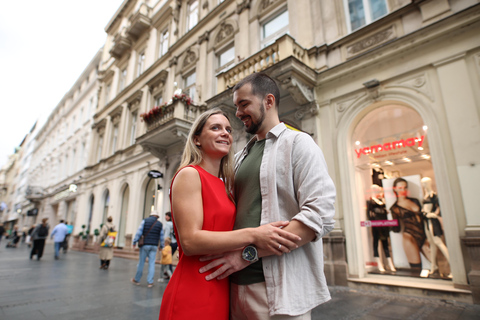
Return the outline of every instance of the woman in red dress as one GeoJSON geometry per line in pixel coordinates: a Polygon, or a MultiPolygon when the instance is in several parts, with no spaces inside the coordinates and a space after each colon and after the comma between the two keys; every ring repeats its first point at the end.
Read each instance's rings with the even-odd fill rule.
{"type": "Polygon", "coordinates": [[[229,316],[229,279],[206,281],[205,276],[199,273],[199,269],[208,263],[199,261],[200,256],[221,253],[242,248],[250,244],[269,250],[274,254],[280,255],[297,245],[293,242],[299,240],[298,236],[287,232],[279,228],[289,223],[284,221],[264,225],[257,228],[249,228],[232,231],[235,220],[235,205],[232,198],[233,170],[232,129],[227,115],[219,109],[214,108],[204,112],[193,124],[187,140],[181,163],[172,181],[170,195],[172,218],[179,245],[179,262],[163,295],[159,319],[209,319],[227,320],[229,316]]]}

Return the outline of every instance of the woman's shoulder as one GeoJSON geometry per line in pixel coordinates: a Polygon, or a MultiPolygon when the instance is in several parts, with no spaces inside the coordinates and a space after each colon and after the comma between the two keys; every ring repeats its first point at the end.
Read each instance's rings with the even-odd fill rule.
{"type": "Polygon", "coordinates": [[[172,182],[172,187],[176,186],[177,185],[186,185],[184,184],[191,185],[196,183],[200,183],[200,174],[198,170],[194,167],[190,166],[186,166],[188,167],[181,168],[177,173],[174,178],[172,182]]]}

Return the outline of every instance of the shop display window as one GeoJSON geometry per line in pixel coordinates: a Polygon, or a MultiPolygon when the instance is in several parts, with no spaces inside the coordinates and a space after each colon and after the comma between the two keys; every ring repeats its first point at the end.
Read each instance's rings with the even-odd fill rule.
{"type": "Polygon", "coordinates": [[[357,196],[360,215],[360,224],[363,246],[363,251],[367,272],[400,276],[451,279],[448,250],[444,238],[439,196],[436,191],[435,176],[432,164],[428,140],[428,128],[419,114],[411,108],[400,105],[387,105],[376,109],[365,115],[356,126],[352,136],[353,162],[355,167],[357,196]]]}

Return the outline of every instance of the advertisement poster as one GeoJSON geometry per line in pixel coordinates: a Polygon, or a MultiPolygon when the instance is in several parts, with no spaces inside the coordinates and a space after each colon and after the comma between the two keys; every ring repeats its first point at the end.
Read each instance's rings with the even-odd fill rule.
{"type": "Polygon", "coordinates": [[[390,232],[390,236],[393,262],[396,268],[415,269],[430,269],[430,263],[428,259],[430,249],[425,234],[421,209],[423,194],[420,175],[411,175],[398,178],[386,179],[382,180],[386,205],[388,212],[388,219],[399,219],[399,226],[394,228],[390,232]]]}

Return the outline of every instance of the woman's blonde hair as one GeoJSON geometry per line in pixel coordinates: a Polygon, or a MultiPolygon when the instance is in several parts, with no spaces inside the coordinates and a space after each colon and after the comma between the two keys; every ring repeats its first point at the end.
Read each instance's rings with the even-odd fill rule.
{"type": "MultiPolygon", "coordinates": [[[[195,137],[199,137],[208,119],[213,115],[219,114],[225,116],[229,122],[231,121],[225,112],[218,108],[212,108],[201,114],[195,121],[191,127],[183,153],[181,162],[177,171],[177,173],[183,168],[189,165],[196,165],[200,164],[203,158],[202,151],[195,143],[195,137]]],[[[232,198],[231,195],[232,192],[234,175],[233,162],[234,155],[233,148],[230,148],[229,153],[221,159],[219,177],[224,181],[226,190],[229,197],[232,198]]]]}

